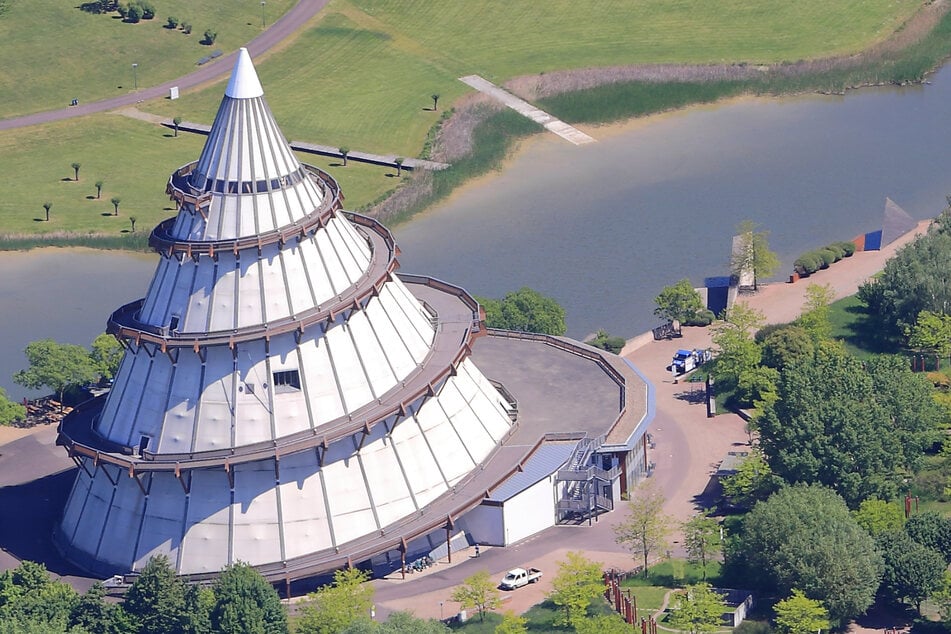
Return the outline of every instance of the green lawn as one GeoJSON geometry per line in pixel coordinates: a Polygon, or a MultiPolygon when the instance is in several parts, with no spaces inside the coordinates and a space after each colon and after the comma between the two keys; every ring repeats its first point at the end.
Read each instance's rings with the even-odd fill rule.
{"type": "MultiPolygon", "coordinates": [[[[182,132],[176,139],[170,129],[117,115],[103,114],[38,127],[0,132],[0,162],[6,175],[5,195],[0,201],[0,224],[4,234],[72,232],[118,234],[131,230],[130,215],[137,218],[136,231],[146,231],[176,210],[164,193],[168,177],[177,167],[198,159],[206,137],[182,132]],[[79,183],[73,180],[72,162],[81,163],[79,183]],[[118,217],[113,215],[112,196],[121,198],[118,217]],[[95,181],[104,180],[101,198],[96,199],[95,181]],[[45,221],[44,202],[52,202],[50,221],[45,221]]],[[[344,169],[337,160],[302,153],[300,160],[329,171],[339,180],[346,194],[348,208],[356,208],[376,198],[396,184],[392,169],[352,162],[344,169]]]]}
{"type": "MultiPolygon", "coordinates": [[[[261,33],[261,4],[255,0],[232,0],[225,2],[191,2],[187,0],[152,0],[156,10],[156,18],[135,24],[121,22],[117,14],[98,15],[85,12],[79,8],[84,1],[33,0],[29,2],[9,0],[0,3],[0,86],[0,117],[65,107],[73,97],[84,103],[132,92],[134,80],[132,64],[137,63],[138,88],[162,83],[195,70],[197,61],[214,50],[233,51],[261,33]],[[191,35],[165,28],[168,16],[175,16],[194,25],[191,35]],[[218,37],[212,46],[199,44],[206,29],[217,30],[218,37]]],[[[269,24],[293,6],[296,0],[267,0],[265,11],[269,24]]]]}
{"type": "MultiPolygon", "coordinates": [[[[557,69],[643,62],[717,62],[739,60],[768,63],[857,51],[887,36],[918,8],[918,3],[874,0],[776,2],[680,0],[588,4],[557,0],[542,5],[524,0],[508,3],[454,3],[419,1],[334,0],[292,41],[256,62],[271,107],[287,138],[380,153],[417,156],[440,113],[432,111],[430,95],[439,93],[441,111],[470,90],[456,78],[475,72],[494,80],[557,69]]],[[[192,71],[196,60],[216,47],[230,52],[260,33],[260,4],[251,0],[220,3],[156,0],[157,19],[134,25],[49,0],[26,3],[0,0],[0,80],[6,88],[0,96],[0,117],[63,106],[74,96],[84,102],[129,91],[135,61],[140,88],[192,71]],[[168,14],[193,23],[191,36],[163,27],[168,14]],[[214,48],[197,44],[208,26],[220,33],[214,48]]],[[[170,171],[197,157],[202,137],[166,138],[169,131],[115,116],[99,115],[52,125],[0,133],[0,168],[8,177],[0,218],[3,233],[64,231],[122,232],[132,211],[148,227],[169,212],[163,189],[170,171]],[[105,202],[87,200],[97,177],[106,179],[105,202]],[[112,194],[124,198],[119,219],[104,216],[112,194]],[[80,184],[66,182],[72,161],[83,163],[80,184]],[[35,221],[47,199],[54,205],[50,223],[35,221]]],[[[225,84],[220,82],[176,100],[158,99],[142,103],[141,110],[210,124],[225,84]]],[[[331,168],[346,192],[348,208],[358,208],[396,186],[387,170],[353,164],[345,169],[331,168]]],[[[269,22],[288,9],[293,0],[269,0],[265,6],[269,22]]],[[[447,174],[436,186],[457,182],[447,174]]],[[[320,166],[328,163],[309,156],[306,160],[320,166]]]]}

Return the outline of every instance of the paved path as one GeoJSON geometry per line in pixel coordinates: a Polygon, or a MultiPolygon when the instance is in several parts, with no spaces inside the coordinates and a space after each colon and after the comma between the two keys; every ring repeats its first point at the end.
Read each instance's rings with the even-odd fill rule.
{"type": "MultiPolygon", "coordinates": [[[[198,70],[183,77],[152,87],[95,102],[85,103],[78,106],[31,114],[0,121],[0,130],[31,126],[110,110],[131,105],[149,99],[168,96],[170,88],[177,86],[181,91],[226,77],[232,70],[237,57],[237,51],[201,66],[198,70]]],[[[246,45],[252,57],[258,57],[296,32],[325,6],[329,0],[300,0],[296,6],[286,13],[263,32],[246,45]]]]}
{"type": "Polygon", "coordinates": [[[528,118],[538,123],[550,131],[576,145],[581,145],[595,142],[595,139],[564,122],[543,111],[477,75],[472,75],[459,78],[462,82],[479,91],[490,96],[528,118]]]}
{"type": "MultiPolygon", "coordinates": [[[[622,352],[654,385],[656,392],[656,414],[650,429],[655,445],[649,456],[656,464],[653,479],[666,496],[665,511],[680,522],[687,519],[709,502],[703,494],[725,452],[749,446],[744,421],[733,413],[724,413],[708,420],[701,393],[688,383],[674,382],[666,368],[676,348],[710,347],[710,333],[708,328],[684,328],[684,337],[655,343],[649,333],[630,340],[622,352]]],[[[412,610],[417,616],[431,618],[448,617],[457,613],[459,605],[448,600],[453,588],[479,569],[488,570],[493,578],[500,578],[510,567],[538,567],[545,573],[540,582],[502,595],[507,599],[503,609],[520,613],[545,599],[558,565],[569,550],[582,550],[586,556],[607,566],[628,570],[637,564],[630,553],[615,544],[612,526],[623,519],[623,506],[604,516],[592,527],[555,526],[508,548],[483,549],[479,559],[472,552],[455,554],[453,566],[443,560],[430,569],[399,581],[399,575],[373,582],[377,589],[378,618],[394,610],[412,610]]],[[[809,283],[828,284],[838,299],[855,293],[859,285],[881,270],[886,260],[917,233],[925,230],[930,221],[924,221],[914,230],[880,251],[860,252],[796,284],[778,283],[761,286],[760,292],[740,299],[765,314],[769,323],[789,322],[800,314],[809,283]]],[[[682,552],[679,535],[672,535],[674,554],[682,552]]]]}

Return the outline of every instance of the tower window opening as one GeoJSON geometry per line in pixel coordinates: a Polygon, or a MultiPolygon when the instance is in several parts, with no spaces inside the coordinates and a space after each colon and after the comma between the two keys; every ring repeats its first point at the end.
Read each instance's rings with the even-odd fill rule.
{"type": "Polygon", "coordinates": [[[152,437],[142,434],[144,435],[140,435],[140,440],[138,446],[138,452],[141,456],[148,448],[152,437]]]}
{"type": "Polygon", "coordinates": [[[273,373],[273,384],[275,393],[295,391],[300,390],[300,378],[298,370],[285,370],[283,371],[277,371],[273,373]]]}

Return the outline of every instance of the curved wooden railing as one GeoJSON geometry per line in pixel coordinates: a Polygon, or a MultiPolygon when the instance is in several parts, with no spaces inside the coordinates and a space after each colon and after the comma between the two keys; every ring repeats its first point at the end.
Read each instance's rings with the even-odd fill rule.
{"type": "MultiPolygon", "coordinates": [[[[303,172],[314,182],[324,195],[320,206],[298,222],[264,233],[231,239],[207,241],[180,240],[172,236],[171,230],[177,218],[170,218],[160,223],[152,232],[149,239],[149,246],[166,257],[179,253],[191,257],[197,255],[212,255],[216,252],[227,251],[237,252],[243,249],[254,248],[260,249],[271,244],[282,244],[290,239],[303,236],[323,226],[334,213],[342,209],[342,196],[339,186],[331,175],[313,166],[302,165],[303,172]]],[[[194,190],[188,183],[187,177],[197,163],[190,163],[173,173],[169,180],[166,191],[179,205],[191,204],[196,213],[203,213],[214,193],[194,190]]]]}

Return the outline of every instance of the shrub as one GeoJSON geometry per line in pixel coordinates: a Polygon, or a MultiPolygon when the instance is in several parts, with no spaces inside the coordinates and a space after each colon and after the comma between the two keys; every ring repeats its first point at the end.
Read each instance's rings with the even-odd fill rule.
{"type": "Polygon", "coordinates": [[[832,251],[835,253],[836,257],[835,261],[841,260],[845,255],[845,249],[842,247],[840,242],[830,244],[825,248],[832,251]]]}
{"type": "Polygon", "coordinates": [[[853,242],[849,241],[843,241],[836,243],[841,246],[844,252],[844,257],[850,257],[854,254],[856,250],[856,246],[853,242]]]}
{"type": "Polygon", "coordinates": [[[141,20],[143,16],[143,12],[142,8],[139,4],[133,3],[127,7],[125,19],[131,23],[137,23],[141,20]]]}
{"type": "Polygon", "coordinates": [[[120,2],[117,6],[116,10],[119,14],[121,18],[126,19],[128,15],[129,5],[120,2]]]}
{"type": "Polygon", "coordinates": [[[821,268],[826,268],[832,264],[837,261],[836,252],[826,247],[823,248],[818,250],[816,253],[822,262],[821,268]]]}
{"type": "Polygon", "coordinates": [[[203,39],[202,39],[201,43],[206,45],[210,45],[214,43],[217,37],[217,33],[210,29],[206,29],[203,35],[203,39]]]}
{"type": "Polygon", "coordinates": [[[587,342],[591,346],[616,354],[620,353],[627,341],[623,337],[611,336],[604,330],[599,330],[596,334],[594,338],[587,342]]]}
{"type": "Polygon", "coordinates": [[[192,26],[191,24],[186,22],[182,22],[181,25],[182,30],[184,34],[190,34],[192,31],[192,26]]]}
{"type": "Polygon", "coordinates": [[[178,19],[173,16],[168,16],[167,21],[166,28],[171,29],[175,29],[178,27],[179,23],[178,19]]]}
{"type": "Polygon", "coordinates": [[[685,321],[683,325],[688,326],[708,326],[714,321],[716,317],[712,310],[706,309],[696,314],[692,319],[685,321]]]}
{"type": "Polygon", "coordinates": [[[142,19],[149,20],[155,18],[155,7],[150,1],[146,0],[140,0],[137,3],[140,8],[142,12],[142,19]]]}
{"type": "Polygon", "coordinates": [[[809,275],[816,272],[820,268],[822,261],[814,251],[801,255],[794,263],[795,270],[801,274],[809,275]]]}

